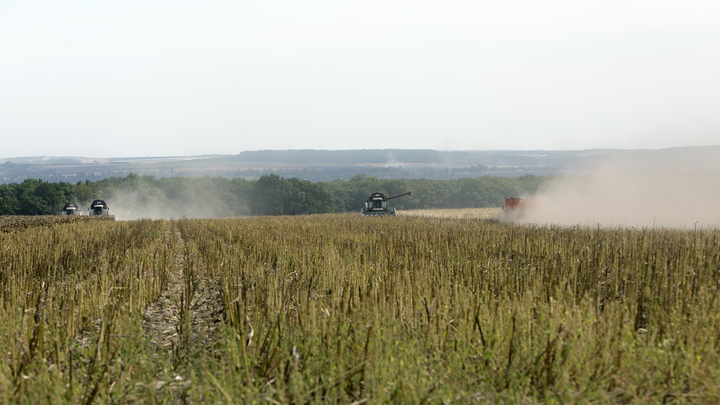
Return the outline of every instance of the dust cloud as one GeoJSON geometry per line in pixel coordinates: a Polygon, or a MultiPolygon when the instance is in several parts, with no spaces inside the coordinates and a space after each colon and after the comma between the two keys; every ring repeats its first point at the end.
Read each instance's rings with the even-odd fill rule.
{"type": "Polygon", "coordinates": [[[684,228],[705,227],[720,228],[720,171],[662,170],[631,170],[621,165],[603,165],[582,176],[560,177],[551,181],[545,189],[530,199],[519,222],[546,224],[618,227],[663,227],[684,228]]]}
{"type": "Polygon", "coordinates": [[[125,190],[117,190],[103,197],[109,207],[109,213],[115,216],[116,220],[157,219],[168,219],[191,218],[200,219],[233,217],[249,215],[249,207],[244,207],[238,212],[234,212],[216,195],[211,192],[199,193],[180,193],[168,196],[161,192],[149,193],[145,191],[136,192],[125,190]]]}
{"type": "Polygon", "coordinates": [[[202,218],[212,218],[219,217],[218,213],[208,209],[207,204],[203,204],[199,201],[166,199],[152,201],[136,193],[120,193],[109,197],[104,201],[108,202],[110,214],[115,216],[117,220],[154,219],[202,218]]]}

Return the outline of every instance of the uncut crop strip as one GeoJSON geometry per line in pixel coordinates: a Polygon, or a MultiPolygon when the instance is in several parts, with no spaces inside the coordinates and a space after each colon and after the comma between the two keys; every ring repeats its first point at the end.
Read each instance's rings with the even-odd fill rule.
{"type": "Polygon", "coordinates": [[[85,221],[114,221],[114,217],[110,216],[82,216],[76,215],[68,216],[45,215],[41,216],[0,216],[0,232],[11,232],[30,228],[43,227],[48,227],[61,224],[75,223],[85,221]]]}
{"type": "Polygon", "coordinates": [[[462,208],[460,209],[422,209],[404,210],[398,211],[398,216],[415,216],[435,218],[469,219],[497,219],[502,210],[499,208],[462,208]]]}
{"type": "Polygon", "coordinates": [[[368,219],[350,215],[199,221],[184,221],[181,226],[196,242],[210,273],[221,276],[229,333],[228,350],[213,381],[228,397],[267,396],[278,402],[428,401],[475,400],[487,402],[551,398],[625,402],[687,398],[720,399],[718,383],[720,320],[716,300],[720,271],[720,235],[717,230],[680,231],[674,230],[526,227],[501,224],[495,221],[400,218],[368,219]]]}

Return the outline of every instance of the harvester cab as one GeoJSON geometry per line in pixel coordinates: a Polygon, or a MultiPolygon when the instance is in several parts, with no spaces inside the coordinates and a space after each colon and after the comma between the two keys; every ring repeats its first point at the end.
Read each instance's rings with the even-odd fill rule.
{"type": "Polygon", "coordinates": [[[396,208],[389,209],[387,201],[396,198],[407,195],[411,197],[411,192],[404,193],[388,197],[381,193],[378,192],[372,193],[366,202],[364,207],[361,211],[361,216],[396,216],[396,208]]]}
{"type": "Polygon", "coordinates": [[[82,211],[81,211],[76,203],[71,202],[64,205],[61,215],[63,216],[76,215],[82,215],[82,211]]]}
{"type": "Polygon", "coordinates": [[[89,210],[89,215],[93,216],[108,215],[109,215],[109,208],[107,204],[106,204],[104,200],[94,200],[91,204],[89,210]]]}

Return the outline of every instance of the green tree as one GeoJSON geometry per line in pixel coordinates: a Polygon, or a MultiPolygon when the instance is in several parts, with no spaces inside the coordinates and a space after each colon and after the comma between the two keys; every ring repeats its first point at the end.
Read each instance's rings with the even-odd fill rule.
{"type": "Polygon", "coordinates": [[[296,178],[284,179],[274,174],[262,176],[256,181],[250,202],[251,212],[255,215],[294,215],[334,212],[333,196],[322,186],[306,180],[300,180],[296,178]]]}

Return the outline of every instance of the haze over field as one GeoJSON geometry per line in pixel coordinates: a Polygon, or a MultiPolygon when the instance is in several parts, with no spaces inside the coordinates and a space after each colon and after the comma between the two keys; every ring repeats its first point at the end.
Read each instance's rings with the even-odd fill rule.
{"type": "Polygon", "coordinates": [[[145,218],[154,219],[168,219],[191,218],[201,219],[212,218],[221,218],[227,216],[220,213],[215,212],[210,204],[202,200],[208,196],[192,196],[188,198],[173,197],[169,199],[164,199],[161,204],[156,201],[149,201],[143,196],[136,192],[121,192],[112,196],[112,198],[107,201],[112,202],[110,213],[115,216],[117,220],[133,220],[145,218]]]}
{"type": "Polygon", "coordinates": [[[566,225],[598,225],[614,227],[669,227],[692,228],[696,225],[720,227],[720,172],[661,171],[644,173],[627,173],[612,167],[606,167],[583,177],[563,177],[552,180],[546,190],[535,196],[527,210],[522,222],[566,225]]]}
{"type": "Polygon", "coordinates": [[[439,1],[290,2],[183,1],[67,2],[8,0],[0,3],[0,131],[3,139],[0,157],[56,155],[112,157],[229,154],[261,149],[305,149],[424,148],[446,150],[558,150],[601,148],[657,148],[720,143],[720,3],[707,1],[645,1],[631,2],[511,1],[507,2],[439,1]]]}
{"type": "Polygon", "coordinates": [[[640,160],[617,158],[595,163],[587,168],[583,175],[554,177],[542,191],[534,195],[523,216],[522,222],[568,225],[588,225],[617,226],[693,228],[697,226],[720,227],[720,148],[705,148],[685,155],[679,154],[672,156],[662,153],[640,160]]]}

